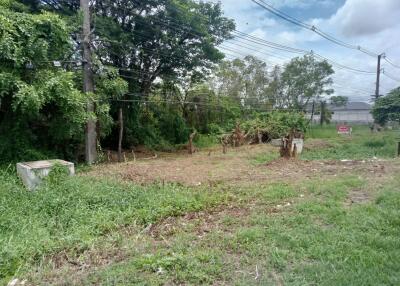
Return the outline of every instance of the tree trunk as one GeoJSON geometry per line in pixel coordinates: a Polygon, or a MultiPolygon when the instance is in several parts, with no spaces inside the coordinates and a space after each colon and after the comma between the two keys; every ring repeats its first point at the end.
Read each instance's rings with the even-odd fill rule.
{"type": "Polygon", "coordinates": [[[121,106],[119,109],[118,117],[119,123],[119,132],[118,149],[118,158],[119,162],[122,162],[124,159],[122,153],[122,149],[123,131],[124,131],[123,128],[124,128],[123,123],[123,110],[121,106]]]}
{"type": "Polygon", "coordinates": [[[189,140],[188,148],[188,152],[191,156],[195,151],[195,149],[193,145],[193,140],[197,132],[195,130],[191,135],[190,133],[189,140]]]}

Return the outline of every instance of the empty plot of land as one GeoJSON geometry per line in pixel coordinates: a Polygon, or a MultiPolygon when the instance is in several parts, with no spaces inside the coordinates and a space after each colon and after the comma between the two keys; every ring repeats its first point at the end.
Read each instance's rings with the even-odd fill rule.
{"type": "MultiPolygon", "coordinates": [[[[88,175],[116,177],[128,181],[139,183],[165,183],[174,182],[188,186],[213,185],[221,183],[234,184],[247,184],[251,182],[273,182],[285,180],[299,180],[321,176],[334,176],[350,172],[360,172],[364,175],[372,173],[378,176],[384,174],[390,166],[382,160],[311,160],[288,160],[278,158],[278,149],[269,145],[259,145],[245,146],[228,150],[228,154],[224,154],[217,148],[206,151],[199,152],[193,155],[181,154],[177,156],[167,156],[161,154],[158,158],[151,160],[138,160],[134,162],[106,164],[98,166],[88,175]]],[[[314,148],[323,148],[330,145],[326,143],[322,145],[321,140],[309,140],[305,145],[307,149],[314,148]]]]}

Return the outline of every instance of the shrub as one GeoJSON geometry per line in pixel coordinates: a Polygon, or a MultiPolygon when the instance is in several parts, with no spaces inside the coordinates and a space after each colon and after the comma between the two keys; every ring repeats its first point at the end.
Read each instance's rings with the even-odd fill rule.
{"type": "Polygon", "coordinates": [[[264,113],[259,114],[255,119],[244,122],[242,125],[243,128],[252,135],[256,134],[258,130],[263,133],[268,134],[269,139],[278,138],[288,135],[290,132],[294,131],[302,133],[306,132],[308,123],[303,113],[293,112],[282,112],[278,112],[264,113]]]}

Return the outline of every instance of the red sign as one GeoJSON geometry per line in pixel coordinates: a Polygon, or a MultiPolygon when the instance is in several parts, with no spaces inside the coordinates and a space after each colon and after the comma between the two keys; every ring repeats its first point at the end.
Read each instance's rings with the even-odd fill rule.
{"type": "Polygon", "coordinates": [[[352,130],[353,129],[349,126],[345,125],[339,125],[338,124],[337,129],[338,134],[351,134],[352,130]]]}

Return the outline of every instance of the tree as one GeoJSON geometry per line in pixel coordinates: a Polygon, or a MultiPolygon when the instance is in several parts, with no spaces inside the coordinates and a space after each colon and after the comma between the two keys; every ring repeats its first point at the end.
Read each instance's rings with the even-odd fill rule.
{"type": "Polygon", "coordinates": [[[249,108],[260,107],[260,105],[266,105],[269,101],[267,91],[266,93],[270,81],[266,63],[253,56],[247,56],[243,59],[236,59],[232,61],[225,61],[221,63],[216,72],[212,84],[217,93],[221,96],[228,96],[236,100],[238,104],[245,108],[249,108]]]}
{"type": "Polygon", "coordinates": [[[281,100],[281,107],[291,108],[300,110],[304,110],[310,101],[319,99],[323,95],[329,95],[333,93],[333,89],[328,87],[333,83],[331,76],[334,72],[332,66],[326,61],[318,61],[311,55],[305,55],[304,57],[292,59],[289,64],[286,65],[282,74],[283,96],[283,100],[281,100]]]}
{"type": "Polygon", "coordinates": [[[375,102],[372,112],[374,118],[377,123],[383,125],[390,121],[396,122],[400,122],[400,86],[399,88],[394,89],[387,95],[383,97],[378,98],[375,102]]]}
{"type": "Polygon", "coordinates": [[[344,106],[348,103],[349,99],[348,97],[344,96],[332,96],[330,99],[331,104],[338,107],[344,106]]]}
{"type": "Polygon", "coordinates": [[[222,16],[221,5],[212,3],[177,0],[173,1],[169,0],[145,0],[138,1],[124,0],[122,1],[96,1],[93,8],[96,14],[95,21],[97,42],[96,43],[98,59],[104,64],[116,66],[121,69],[121,73],[130,81],[130,92],[140,92],[146,97],[149,93],[153,83],[157,78],[170,80],[181,77],[188,71],[196,70],[203,74],[207,74],[214,64],[222,60],[224,55],[215,47],[232,36],[230,34],[235,27],[233,21],[222,16]]]}
{"type": "Polygon", "coordinates": [[[282,81],[282,71],[281,67],[277,65],[272,70],[270,82],[266,90],[266,96],[268,99],[268,103],[269,107],[274,108],[272,107],[284,108],[286,103],[286,101],[284,97],[284,91],[282,81]]]}
{"type": "Polygon", "coordinates": [[[216,69],[214,74],[210,82],[211,87],[219,96],[224,97],[229,97],[236,101],[238,105],[242,105],[242,98],[245,91],[244,88],[245,85],[244,82],[243,70],[245,69],[245,64],[243,60],[239,59],[236,59],[231,61],[227,60],[223,61],[216,69]]]}
{"type": "Polygon", "coordinates": [[[332,114],[332,112],[328,109],[326,101],[321,101],[320,104],[320,125],[322,126],[324,123],[329,124],[331,120],[332,114]]]}
{"type": "MultiPolygon", "coordinates": [[[[72,49],[67,25],[59,16],[46,12],[34,15],[9,9],[13,5],[7,5],[0,8],[0,62],[0,158],[12,160],[21,159],[35,159],[43,156],[34,152],[36,147],[49,150],[64,157],[71,157],[78,148],[83,136],[84,125],[88,117],[93,115],[86,113],[85,107],[88,98],[75,87],[76,73],[64,70],[68,68],[66,64],[62,67],[56,67],[52,61],[59,61],[68,60],[72,49]]],[[[13,4],[14,0],[7,3],[13,4]]]]}

